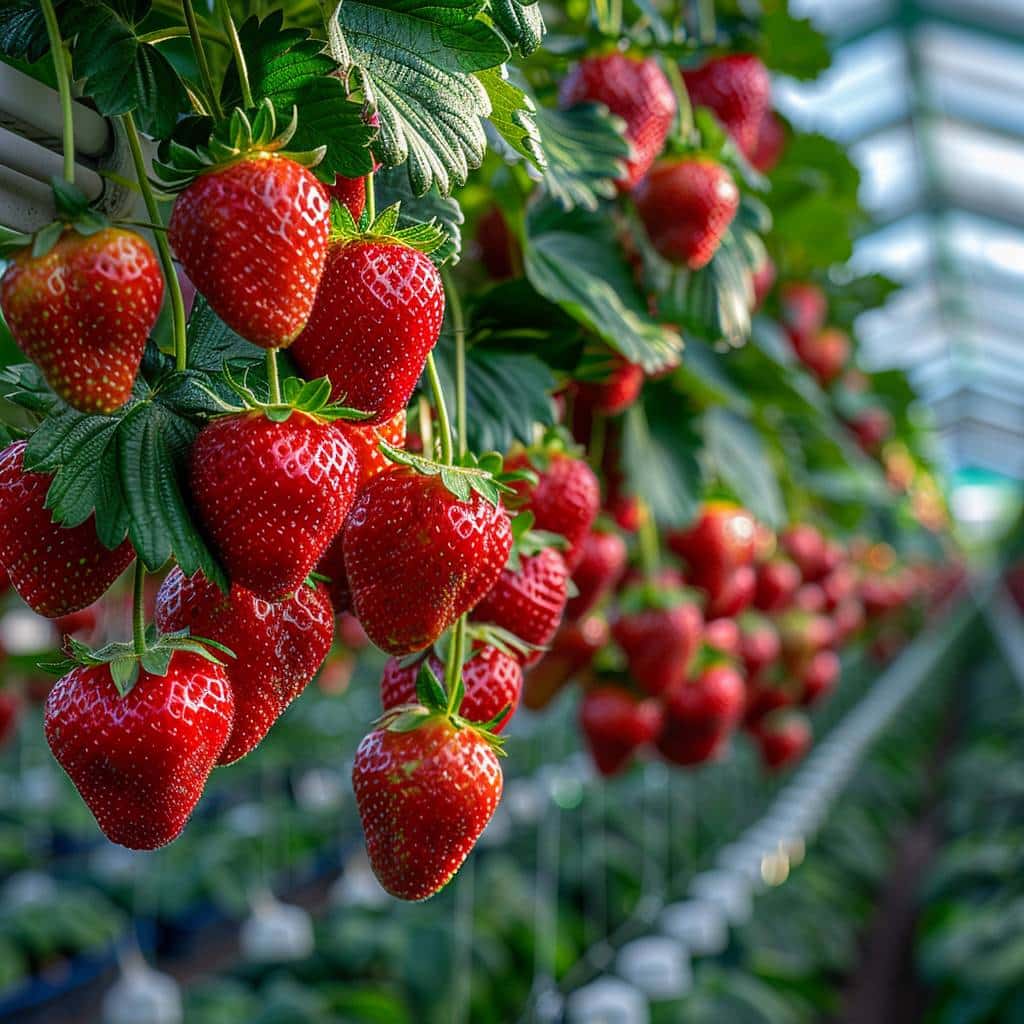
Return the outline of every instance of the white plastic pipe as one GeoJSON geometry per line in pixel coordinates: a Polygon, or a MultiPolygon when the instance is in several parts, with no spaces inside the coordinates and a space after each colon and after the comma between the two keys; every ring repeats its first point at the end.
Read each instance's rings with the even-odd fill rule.
{"type": "MultiPolygon", "coordinates": [[[[47,185],[53,177],[61,177],[63,167],[61,154],[0,126],[0,155],[5,166],[25,176],[47,185]]],[[[95,171],[75,163],[75,184],[93,202],[103,193],[103,180],[95,171]]]]}

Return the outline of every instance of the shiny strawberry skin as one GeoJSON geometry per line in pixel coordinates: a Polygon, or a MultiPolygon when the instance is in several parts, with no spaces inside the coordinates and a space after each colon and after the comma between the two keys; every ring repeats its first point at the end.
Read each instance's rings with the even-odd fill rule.
{"type": "Polygon", "coordinates": [[[44,474],[26,472],[23,467],[25,441],[16,441],[0,452],[0,558],[16,591],[35,612],[50,618],[58,618],[89,606],[101,597],[136,556],[131,544],[126,540],[113,550],[106,548],[97,537],[93,516],[75,527],[66,528],[54,523],[44,505],[51,478],[44,474]]]}
{"type": "Polygon", "coordinates": [[[373,415],[368,423],[384,423],[406,407],[427,357],[439,338],[446,303],[440,274],[427,255],[401,243],[377,240],[355,240],[334,244],[329,251],[322,284],[307,325],[292,347],[291,356],[307,378],[329,376],[334,399],[373,415]]]}
{"type": "Polygon", "coordinates": [[[682,264],[693,270],[701,269],[710,262],[739,208],[739,191],[729,171],[714,160],[703,157],[686,157],[660,160],[634,191],[636,206],[653,246],[665,259],[682,264]]]}
{"type": "Polygon", "coordinates": [[[612,685],[600,685],[585,692],[580,705],[580,725],[595,765],[601,775],[608,776],[618,774],[626,768],[636,752],[656,737],[661,727],[661,710],[656,701],[640,699],[626,689],[612,685]]]}
{"type": "Polygon", "coordinates": [[[707,615],[712,618],[731,617],[740,614],[751,604],[756,590],[757,580],[756,573],[753,567],[748,565],[742,565],[735,568],[725,576],[720,585],[716,585],[708,591],[707,615]]]}
{"type": "Polygon", "coordinates": [[[234,697],[234,717],[230,735],[216,762],[221,765],[231,764],[255,749],[296,693],[307,684],[327,654],[333,634],[333,617],[325,593],[320,600],[327,603],[326,618],[315,596],[312,600],[303,593],[317,594],[308,587],[300,587],[293,598],[274,605],[235,585],[228,596],[198,573],[189,579],[175,566],[162,583],[156,598],[155,621],[162,633],[188,628],[193,636],[214,640],[229,648],[235,657],[224,657],[225,669],[234,697]]]}
{"type": "Polygon", "coordinates": [[[605,380],[598,382],[584,382],[579,385],[577,401],[585,404],[595,411],[607,416],[618,415],[634,404],[641,392],[645,378],[643,367],[619,357],[610,374],[605,380]]]}
{"type": "Polygon", "coordinates": [[[656,61],[650,58],[639,58],[617,53],[584,58],[563,80],[559,93],[559,102],[563,109],[584,102],[600,103],[626,122],[626,136],[632,147],[624,175],[617,183],[621,191],[627,191],[635,187],[662,150],[676,112],[676,103],[671,85],[656,61]]]}
{"type": "Polygon", "coordinates": [[[569,570],[574,570],[582,557],[582,544],[596,517],[600,507],[600,485],[594,472],[585,461],[556,451],[545,460],[532,460],[523,452],[506,460],[507,470],[532,469],[539,477],[535,486],[521,481],[513,484],[518,498],[535,516],[534,527],[538,530],[553,532],[565,537],[570,546],[562,553],[569,570]]]}
{"type": "Polygon", "coordinates": [[[705,645],[732,658],[739,658],[741,650],[741,638],[739,625],[734,618],[716,618],[705,623],[702,638],[705,645]]]}
{"type": "Polygon", "coordinates": [[[841,661],[834,651],[826,649],[818,652],[810,659],[801,675],[803,690],[800,701],[805,706],[812,706],[833,690],[841,674],[841,661]]]}
{"type": "Polygon", "coordinates": [[[800,570],[789,558],[779,557],[768,560],[757,567],[757,583],[753,605],[761,611],[781,611],[789,605],[802,579],[800,570]]]}
{"type": "Polygon", "coordinates": [[[404,467],[396,467],[373,478],[358,495],[344,528],[343,555],[355,613],[372,641],[383,650],[398,657],[429,647],[462,613],[471,610],[494,585],[508,558],[512,540],[510,521],[500,502],[496,507],[474,493],[465,503],[449,492],[438,477],[427,477],[404,467]]]}
{"type": "Polygon", "coordinates": [[[165,677],[150,674],[140,667],[138,681],[125,697],[120,696],[112,680],[109,666],[80,667],[58,680],[46,701],[44,731],[53,755],[68,774],[108,839],[132,849],[155,849],[178,837],[202,794],[203,788],[229,733],[233,715],[233,695],[224,669],[193,653],[175,651],[165,677]]]}
{"type": "Polygon", "coordinates": [[[86,237],[68,229],[48,253],[34,258],[28,248],[15,255],[0,280],[0,307],[16,344],[40,368],[48,384],[64,401],[83,412],[108,414],[117,410],[129,399],[149,334],[159,314],[164,286],[159,263],[149,244],[135,232],[109,227],[86,237]]]}
{"type": "Polygon", "coordinates": [[[796,344],[816,336],[824,327],[828,312],[828,301],[822,289],[811,283],[798,281],[785,283],[780,290],[780,304],[783,324],[792,341],[796,344]]]}
{"type": "Polygon", "coordinates": [[[754,168],[764,174],[770,173],[778,164],[786,147],[786,133],[782,123],[772,110],[766,110],[759,127],[756,145],[753,151],[749,156],[750,161],[754,168]]]}
{"type": "Polygon", "coordinates": [[[673,531],[666,536],[669,549],[687,564],[690,580],[703,587],[719,576],[726,575],[738,567],[749,565],[754,557],[757,524],[753,516],[740,506],[727,502],[707,502],[696,521],[686,529],[673,531]]]}
{"type": "Polygon", "coordinates": [[[817,379],[822,386],[827,386],[840,375],[849,358],[850,352],[850,344],[849,337],[845,332],[835,328],[826,328],[813,337],[807,338],[794,338],[793,343],[796,353],[800,360],[817,379]]]}
{"type": "Polygon", "coordinates": [[[632,678],[645,692],[654,696],[666,695],[677,689],[684,683],[690,662],[700,642],[704,620],[696,604],[684,601],[670,608],[652,608],[620,615],[611,628],[613,637],[625,653],[632,678]]]}
{"type": "Polygon", "coordinates": [[[700,763],[718,755],[742,715],[746,698],[743,680],[736,670],[724,663],[708,667],[698,677],[675,690],[666,703],[664,727],[658,741],[658,748],[668,760],[684,765],[700,763]]]}
{"type": "MultiPolygon", "coordinates": [[[[458,714],[469,721],[481,724],[489,722],[506,708],[510,709],[505,718],[490,731],[498,734],[507,726],[518,708],[522,694],[523,678],[522,668],[515,658],[490,645],[485,644],[477,648],[462,670],[465,695],[458,714]]],[[[380,686],[381,702],[385,710],[404,704],[417,703],[416,679],[421,662],[405,667],[394,657],[385,664],[380,686]]],[[[438,680],[444,680],[445,666],[437,656],[431,653],[429,663],[438,680]]]]}
{"type": "MultiPolygon", "coordinates": [[[[490,623],[507,630],[526,643],[541,648],[548,646],[560,625],[567,601],[569,573],[562,555],[554,548],[544,548],[536,554],[522,557],[519,570],[504,569],[491,589],[474,609],[471,617],[476,621],[490,623]]],[[[541,650],[522,657],[523,664],[535,663],[543,654],[541,650]]]]}
{"type": "Polygon", "coordinates": [[[203,428],[194,442],[190,457],[191,490],[204,528],[217,549],[232,581],[266,600],[277,601],[299,588],[343,524],[355,494],[359,473],[358,460],[342,429],[297,412],[279,424],[256,412],[221,417],[203,428]]]}
{"type": "Polygon", "coordinates": [[[813,743],[813,738],[810,725],[803,716],[788,713],[784,715],[772,716],[759,725],[754,735],[764,764],[771,770],[776,771],[788,766],[801,759],[813,743]]]}
{"type": "Polygon", "coordinates": [[[768,72],[759,58],[750,54],[733,54],[714,58],[697,68],[683,71],[683,76],[692,104],[712,109],[748,160],[755,154],[764,116],[769,108],[771,84],[768,72]]]}
{"type": "Polygon", "coordinates": [[[348,209],[354,221],[358,224],[366,205],[366,177],[349,178],[341,175],[337,175],[333,184],[327,187],[327,192],[332,200],[339,202],[348,209]]]}
{"type": "Polygon", "coordinates": [[[371,865],[382,886],[393,895],[404,900],[423,900],[440,891],[460,868],[494,813],[502,793],[502,774],[498,758],[489,743],[471,728],[457,729],[444,719],[436,719],[406,733],[377,729],[363,738],[355,755],[352,779],[371,865]]]}
{"type": "Polygon", "coordinates": [[[284,157],[263,155],[250,157],[200,175],[177,197],[167,232],[170,243],[187,274],[220,318],[247,341],[265,348],[287,347],[303,328],[310,315],[324,269],[330,224],[329,201],[325,188],[306,168],[284,157]]]}
{"type": "Polygon", "coordinates": [[[579,592],[569,599],[566,608],[566,618],[575,619],[585,614],[616,586],[625,571],[627,562],[627,548],[622,538],[618,533],[591,531],[583,539],[579,562],[572,574],[572,580],[579,592]]]}

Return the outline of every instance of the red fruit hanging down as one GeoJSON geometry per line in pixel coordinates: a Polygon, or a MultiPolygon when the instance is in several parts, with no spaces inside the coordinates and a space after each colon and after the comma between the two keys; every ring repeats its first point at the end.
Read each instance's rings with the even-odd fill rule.
{"type": "Polygon", "coordinates": [[[309,170],[287,157],[263,153],[202,173],[177,197],[168,228],[168,238],[177,257],[195,286],[222,320],[245,339],[266,349],[289,346],[307,324],[324,270],[330,223],[329,200],[326,190],[309,170]]]}
{"type": "Polygon", "coordinates": [[[594,763],[601,775],[610,776],[620,773],[627,767],[638,750],[655,739],[661,727],[662,712],[657,702],[651,699],[641,699],[622,687],[611,685],[599,685],[584,692],[580,707],[580,724],[594,763]]]}
{"type": "Polygon", "coordinates": [[[747,564],[731,570],[720,582],[713,583],[707,590],[708,601],[705,611],[709,618],[733,617],[741,613],[751,604],[756,590],[757,578],[755,569],[747,564]]]}
{"type": "Polygon", "coordinates": [[[494,813],[502,793],[502,772],[492,744],[473,728],[458,728],[439,715],[409,732],[380,727],[365,737],[356,752],[352,777],[356,800],[362,822],[370,863],[381,885],[394,896],[408,900],[424,900],[439,891],[460,868],[494,813]]]}
{"type": "Polygon", "coordinates": [[[669,532],[666,539],[669,548],[686,563],[691,580],[701,587],[716,585],[720,579],[739,567],[750,565],[754,556],[757,523],[753,516],[740,506],[727,502],[712,501],[705,504],[698,519],[688,529],[669,532]]]}
{"type": "Polygon", "coordinates": [[[804,581],[815,582],[826,573],[825,539],[817,528],[807,523],[793,525],[782,534],[781,542],[784,549],[797,565],[804,581]]]}
{"type": "Polygon", "coordinates": [[[844,645],[861,630],[865,621],[864,606],[858,597],[852,597],[839,604],[833,612],[833,620],[835,636],[835,643],[839,648],[844,645]]]}
{"type": "Polygon", "coordinates": [[[802,685],[787,673],[773,666],[748,684],[744,717],[744,726],[754,732],[759,723],[767,716],[782,709],[792,707],[797,704],[802,693],[802,685]]]}
{"type": "Polygon", "coordinates": [[[620,356],[616,356],[613,367],[607,378],[601,381],[586,381],[579,384],[577,394],[577,402],[583,404],[589,411],[608,416],[618,415],[634,404],[641,392],[645,377],[643,367],[638,364],[631,363],[620,356]]]}
{"type": "Polygon", "coordinates": [[[831,612],[835,611],[839,606],[857,595],[859,583],[858,573],[852,565],[846,563],[838,566],[822,579],[820,585],[825,597],[826,609],[831,612]]]}
{"type": "Polygon", "coordinates": [[[817,614],[827,610],[827,599],[823,589],[818,583],[804,583],[797,590],[792,603],[794,608],[806,612],[817,614]]]}
{"type": "Polygon", "coordinates": [[[215,419],[198,433],[190,454],[190,480],[193,497],[204,527],[234,582],[266,600],[279,601],[302,585],[342,525],[354,497],[359,475],[358,460],[341,427],[295,410],[284,422],[274,422],[257,410],[215,419]]]}
{"type": "Polygon", "coordinates": [[[892,433],[893,423],[891,415],[882,406],[874,406],[862,409],[850,422],[850,427],[854,434],[860,447],[868,454],[877,455],[884,443],[892,433]]]}
{"type": "Polygon", "coordinates": [[[786,146],[786,136],[785,129],[781,121],[773,111],[768,110],[763,117],[760,126],[756,146],[749,159],[753,167],[763,174],[768,174],[776,167],[780,160],[786,146]]]}
{"type": "Polygon", "coordinates": [[[783,660],[792,671],[799,673],[814,655],[834,643],[835,631],[832,622],[828,617],[798,610],[790,610],[779,616],[776,622],[782,645],[783,660]]]}
{"type": "Polygon", "coordinates": [[[600,614],[591,614],[576,621],[564,623],[555,637],[547,654],[525,674],[523,704],[531,710],[540,710],[546,707],[573,677],[591,664],[596,654],[610,642],[610,632],[607,621],[600,614]]]}
{"type": "Polygon", "coordinates": [[[7,686],[0,690],[0,746],[5,745],[16,733],[24,703],[20,694],[7,686]]]}
{"type": "Polygon", "coordinates": [[[394,238],[358,237],[333,244],[328,254],[322,282],[307,324],[290,351],[302,374],[309,378],[330,377],[334,399],[373,415],[366,423],[383,423],[405,409],[428,356],[439,338],[446,303],[440,274],[426,254],[394,238]]]}
{"type": "Polygon", "coordinates": [[[799,359],[816,378],[822,386],[828,386],[841,374],[849,359],[851,347],[849,337],[845,332],[835,328],[826,328],[813,337],[793,341],[794,349],[799,359]]]}
{"type": "Polygon", "coordinates": [[[819,334],[824,327],[828,312],[828,303],[824,292],[816,285],[805,282],[790,282],[783,285],[780,291],[780,301],[782,322],[794,345],[810,340],[819,334]]]}
{"type": "Polygon", "coordinates": [[[703,626],[703,617],[699,606],[692,596],[680,588],[652,588],[644,583],[628,589],[621,598],[620,613],[612,626],[612,635],[625,654],[631,677],[643,691],[653,696],[668,695],[684,683],[691,662],[700,644],[703,626]]]}
{"type": "Polygon", "coordinates": [[[635,187],[647,172],[662,150],[676,113],[676,100],[671,84],[654,59],[633,57],[618,53],[584,58],[562,82],[559,93],[559,104],[564,108],[587,102],[601,103],[626,122],[626,137],[632,146],[624,175],[617,183],[620,191],[627,191],[635,187]]]}
{"type": "Polygon", "coordinates": [[[731,658],[739,658],[741,643],[740,630],[735,618],[718,618],[705,623],[703,634],[703,644],[731,658]]]}
{"type": "Polygon", "coordinates": [[[776,269],[773,261],[766,255],[759,267],[753,273],[752,278],[753,294],[754,292],[753,310],[756,311],[760,309],[776,280],[776,269]]]}
{"type": "Polygon", "coordinates": [[[783,556],[776,556],[757,566],[757,582],[753,604],[757,609],[767,612],[781,611],[789,606],[802,578],[800,571],[794,562],[783,556]]]}
{"type": "Polygon", "coordinates": [[[800,677],[803,689],[800,701],[803,706],[811,706],[817,703],[834,689],[841,672],[841,661],[834,651],[825,649],[815,654],[806,665],[800,677]]]}
{"type": "Polygon", "coordinates": [[[722,165],[707,157],[685,157],[660,160],[637,187],[634,194],[637,209],[653,246],[665,259],[682,264],[692,270],[700,269],[710,262],[739,208],[740,193],[730,172],[722,165]]]}
{"type": "Polygon", "coordinates": [[[480,260],[492,280],[500,281],[515,277],[522,264],[522,256],[518,240],[512,234],[500,207],[493,205],[480,216],[477,223],[476,238],[480,260]]]}
{"type": "MultiPolygon", "coordinates": [[[[472,656],[463,665],[462,672],[465,694],[458,714],[471,722],[482,724],[490,722],[507,708],[508,714],[490,729],[498,734],[508,725],[518,708],[522,696],[523,674],[519,661],[514,657],[489,644],[475,646],[472,656]]],[[[381,702],[385,710],[417,702],[416,681],[421,661],[406,665],[391,657],[385,665],[380,685],[381,702]]],[[[444,680],[445,664],[431,651],[429,664],[438,680],[444,680]]]]}
{"type": "Polygon", "coordinates": [[[566,619],[578,619],[592,609],[602,598],[613,590],[625,571],[627,562],[627,551],[625,543],[619,534],[602,530],[592,530],[585,537],[581,546],[581,558],[571,578],[578,592],[566,604],[566,619]]]}
{"type": "Polygon", "coordinates": [[[113,413],[129,400],[147,339],[159,314],[163,293],[163,279],[157,258],[146,241],[135,232],[109,227],[87,236],[68,229],[48,252],[35,258],[29,248],[16,253],[0,280],[0,309],[17,345],[40,369],[49,386],[70,405],[86,413],[113,413]]]}
{"type": "Polygon", "coordinates": [[[344,529],[343,554],[354,611],[372,641],[383,650],[398,657],[429,647],[462,613],[471,610],[494,585],[506,563],[513,542],[509,518],[500,502],[495,505],[474,492],[466,502],[449,492],[438,476],[426,476],[404,467],[396,467],[373,478],[359,493],[344,529]]]}
{"type": "Polygon", "coordinates": [[[764,117],[769,108],[771,84],[767,69],[759,58],[751,54],[733,54],[710,59],[699,67],[683,71],[683,77],[692,105],[708,107],[714,112],[746,158],[751,159],[756,150],[764,117]]]}
{"type": "Polygon", "coordinates": [[[326,657],[333,637],[333,615],[324,590],[301,587],[294,597],[274,605],[235,585],[227,596],[200,574],[188,578],[176,566],[162,583],[156,600],[155,619],[159,631],[167,633],[188,628],[192,636],[213,640],[232,650],[234,658],[225,658],[225,670],[234,696],[234,717],[230,733],[216,764],[231,764],[255,748],[293,698],[304,689],[326,657]]]}
{"type": "Polygon", "coordinates": [[[600,505],[600,485],[593,471],[585,461],[560,451],[529,451],[510,456],[505,463],[506,471],[531,470],[539,477],[535,485],[522,481],[514,482],[516,502],[533,513],[535,529],[559,534],[567,540],[569,546],[562,553],[568,568],[573,572],[582,557],[582,545],[596,518],[600,505]]]}
{"type": "Polygon", "coordinates": [[[748,613],[739,619],[740,633],[740,653],[746,671],[748,685],[762,676],[765,671],[777,661],[781,653],[781,641],[777,630],[769,619],[755,613],[748,613]]]}
{"type": "Polygon", "coordinates": [[[153,675],[140,666],[137,682],[123,698],[116,688],[109,665],[76,668],[57,682],[46,700],[44,731],[53,755],[70,777],[107,838],[131,849],[155,849],[178,837],[193,810],[229,734],[233,715],[233,696],[224,668],[194,653],[174,651],[166,676],[153,675]]]}
{"type": "Polygon", "coordinates": [[[568,596],[569,573],[562,555],[554,547],[544,547],[533,554],[520,554],[517,567],[504,568],[494,585],[477,604],[471,616],[474,621],[493,624],[511,633],[526,644],[540,649],[521,655],[521,664],[529,665],[538,661],[553,638],[562,620],[568,596]]]}
{"type": "Polygon", "coordinates": [[[362,176],[353,178],[337,175],[333,184],[327,187],[327,192],[331,199],[340,203],[347,208],[354,221],[358,223],[363,213],[366,203],[366,177],[362,176]]]}
{"type": "Polygon", "coordinates": [[[775,771],[783,769],[802,759],[812,744],[813,737],[810,725],[804,716],[790,712],[769,716],[760,723],[754,735],[763,762],[768,769],[775,771]]]}
{"type": "Polygon", "coordinates": [[[38,614],[51,618],[57,618],[83,609],[100,598],[136,556],[131,544],[126,540],[113,550],[106,548],[98,539],[93,515],[76,527],[66,528],[54,523],[44,501],[52,480],[48,475],[25,471],[23,464],[26,441],[16,441],[0,452],[0,561],[5,567],[11,584],[26,603],[38,614]]]}
{"type": "Polygon", "coordinates": [[[665,705],[663,727],[657,741],[658,749],[667,760],[685,766],[697,764],[716,757],[724,747],[742,715],[745,702],[744,683],[738,672],[727,663],[710,664],[694,679],[688,681],[669,696],[665,705]]]}

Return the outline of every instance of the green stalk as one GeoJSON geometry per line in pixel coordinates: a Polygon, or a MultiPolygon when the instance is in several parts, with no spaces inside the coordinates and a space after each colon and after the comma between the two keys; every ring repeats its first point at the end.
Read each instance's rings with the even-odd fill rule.
{"type": "Polygon", "coordinates": [[[449,270],[443,269],[442,276],[446,297],[451,314],[454,333],[456,364],[455,368],[456,378],[456,424],[458,453],[461,457],[467,450],[466,385],[466,336],[464,312],[460,297],[449,270]]]}
{"type": "Polygon", "coordinates": [[[698,21],[700,41],[705,44],[713,44],[717,36],[717,27],[714,0],[698,0],[698,21]]]}
{"type": "Polygon", "coordinates": [[[183,297],[157,203],[148,179],[139,137],[132,112],[120,115],[128,140],[138,184],[151,222],[154,228],[154,238],[170,297],[176,370],[184,370],[187,365],[187,345],[186,316],[183,297]]]}
{"type": "Polygon", "coordinates": [[[458,681],[461,671],[464,654],[466,634],[466,614],[462,614],[451,628],[452,632],[445,669],[445,688],[448,698],[447,715],[451,716],[459,710],[455,705],[458,681]]]}
{"type": "Polygon", "coordinates": [[[687,142],[693,142],[695,134],[695,127],[693,110],[686,86],[678,65],[674,59],[662,60],[662,65],[672,86],[677,102],[678,125],[681,138],[687,142]]]}
{"type": "Polygon", "coordinates": [[[451,465],[453,461],[453,443],[451,427],[444,396],[432,351],[427,357],[426,366],[429,381],[438,418],[441,451],[439,460],[446,465],[451,465]]]}
{"type": "Polygon", "coordinates": [[[146,570],[141,559],[137,557],[134,572],[132,629],[134,654],[140,655],[144,653],[146,647],[145,636],[144,583],[146,575],[146,570]]]}
{"type": "Polygon", "coordinates": [[[200,73],[209,109],[213,116],[215,121],[223,121],[223,113],[214,84],[207,59],[198,23],[193,7],[192,0],[182,0],[182,6],[200,73]]]}
{"type": "Polygon", "coordinates": [[[238,71],[244,109],[253,108],[254,103],[249,80],[247,65],[245,58],[227,0],[220,0],[221,19],[233,53],[238,71]]]}
{"type": "Polygon", "coordinates": [[[372,225],[376,217],[376,210],[375,189],[374,174],[372,170],[365,177],[366,210],[368,215],[368,222],[372,225]]]}
{"type": "Polygon", "coordinates": [[[272,348],[267,350],[266,357],[266,367],[270,391],[271,404],[281,404],[282,400],[277,361],[277,350],[272,348]]]}
{"type": "Polygon", "coordinates": [[[641,521],[639,529],[639,542],[642,567],[646,583],[650,584],[654,582],[659,568],[659,544],[656,524],[650,508],[641,498],[641,521]]]}
{"type": "Polygon", "coordinates": [[[55,74],[57,83],[62,116],[63,176],[67,183],[74,184],[74,142],[73,111],[66,51],[60,35],[60,30],[52,0],[40,0],[53,60],[55,74]]]}

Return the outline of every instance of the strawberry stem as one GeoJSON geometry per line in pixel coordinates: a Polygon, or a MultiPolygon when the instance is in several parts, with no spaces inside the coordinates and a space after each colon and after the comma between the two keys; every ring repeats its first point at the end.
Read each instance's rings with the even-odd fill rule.
{"type": "Polygon", "coordinates": [[[460,297],[449,270],[444,268],[441,272],[447,301],[452,317],[455,345],[456,424],[458,452],[459,456],[465,455],[467,450],[466,389],[466,337],[464,313],[460,297]]]}
{"type": "Polygon", "coordinates": [[[376,205],[375,190],[374,173],[372,170],[365,177],[366,210],[369,224],[373,224],[376,219],[376,205]]]}
{"type": "Polygon", "coordinates": [[[696,133],[692,106],[686,86],[678,65],[674,59],[669,58],[662,61],[662,66],[671,85],[677,102],[678,130],[682,141],[689,144],[696,143],[696,133]]]}
{"type": "Polygon", "coordinates": [[[458,712],[458,680],[462,669],[466,632],[466,615],[462,614],[452,627],[451,641],[449,645],[445,670],[445,686],[447,697],[447,715],[450,717],[458,712]]]}
{"type": "Polygon", "coordinates": [[[709,45],[715,42],[717,35],[717,27],[714,0],[698,0],[698,7],[697,12],[699,37],[701,42],[709,45]]]}
{"type": "Polygon", "coordinates": [[[182,6],[198,67],[203,84],[205,96],[210,112],[213,116],[215,121],[223,120],[223,112],[214,85],[200,31],[193,7],[192,0],[182,0],[182,6]]]}
{"type": "Polygon", "coordinates": [[[128,111],[120,117],[127,137],[138,184],[150,219],[154,227],[154,238],[170,297],[176,369],[182,371],[187,367],[187,344],[186,317],[183,297],[164,228],[154,194],[147,177],[145,164],[138,133],[132,113],[128,111]]]}
{"type": "Polygon", "coordinates": [[[221,18],[236,62],[244,109],[253,108],[254,101],[249,80],[247,65],[235,24],[232,17],[228,3],[224,0],[219,0],[221,18]]]}
{"type": "Polygon", "coordinates": [[[61,38],[58,22],[52,0],[40,0],[41,6],[51,50],[57,83],[62,116],[63,177],[68,184],[74,184],[74,141],[73,112],[68,69],[68,55],[61,38]]]}
{"type": "Polygon", "coordinates": [[[282,402],[281,388],[279,378],[276,349],[268,349],[266,355],[266,367],[269,386],[271,403],[279,406],[282,402]]]}
{"type": "Polygon", "coordinates": [[[133,649],[136,654],[141,656],[146,651],[145,628],[144,591],[144,583],[146,575],[146,570],[140,558],[136,557],[133,590],[133,606],[132,627],[133,649]]]}
{"type": "Polygon", "coordinates": [[[434,405],[437,413],[441,447],[440,461],[446,465],[451,465],[453,461],[453,444],[451,427],[444,396],[433,353],[428,354],[426,362],[427,373],[433,395],[434,405]]]}
{"type": "Polygon", "coordinates": [[[639,531],[639,541],[641,560],[644,576],[647,583],[653,583],[657,575],[659,564],[659,543],[657,529],[654,517],[648,504],[643,499],[639,499],[641,513],[639,531]]]}

